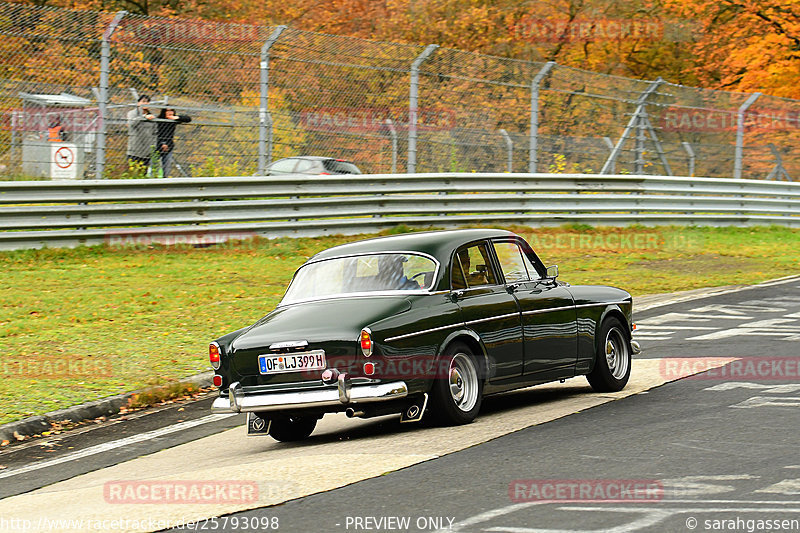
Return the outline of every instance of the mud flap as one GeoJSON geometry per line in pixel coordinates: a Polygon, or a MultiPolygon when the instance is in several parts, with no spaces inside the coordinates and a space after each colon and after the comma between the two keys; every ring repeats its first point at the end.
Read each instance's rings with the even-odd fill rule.
{"type": "Polygon", "coordinates": [[[268,435],[272,421],[260,417],[257,413],[249,412],[247,414],[247,436],[253,436],[268,435]]]}
{"type": "Polygon", "coordinates": [[[428,394],[426,393],[413,403],[409,404],[401,414],[401,423],[414,422],[419,422],[423,417],[426,407],[428,399],[428,394]]]}

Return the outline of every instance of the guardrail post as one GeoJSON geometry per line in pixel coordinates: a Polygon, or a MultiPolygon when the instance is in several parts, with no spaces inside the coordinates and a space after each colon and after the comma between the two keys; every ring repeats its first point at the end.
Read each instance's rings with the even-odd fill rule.
{"type": "Polygon", "coordinates": [[[556,64],[554,61],[549,61],[544,65],[534,77],[531,83],[531,102],[530,121],[529,144],[529,173],[536,173],[538,161],[538,136],[539,102],[539,91],[541,82],[549,73],[556,64]]]}
{"type": "Polygon", "coordinates": [[[695,173],[695,153],[690,143],[686,142],[681,143],[689,158],[688,163],[688,177],[694,177],[695,173]]]}
{"type": "Polygon", "coordinates": [[[100,73],[98,107],[99,121],[99,128],[97,134],[97,139],[95,169],[95,177],[102,180],[105,170],[106,141],[107,129],[107,116],[110,58],[110,40],[114,32],[121,21],[128,12],[126,11],[119,11],[115,15],[111,22],[105,30],[102,37],[101,44],[101,50],[100,73]]]}
{"type": "Polygon", "coordinates": [[[269,114],[268,105],[269,69],[269,52],[271,48],[278,39],[287,26],[282,25],[275,28],[273,32],[262,47],[260,61],[260,94],[259,117],[259,140],[258,175],[264,175],[266,171],[266,166],[271,162],[272,154],[272,120],[269,114]]]}
{"type": "Polygon", "coordinates": [[[397,132],[392,119],[385,119],[385,124],[387,127],[390,135],[392,147],[391,170],[392,175],[396,173],[398,152],[398,141],[397,132]]]}
{"type": "Polygon", "coordinates": [[[513,172],[513,142],[508,132],[504,129],[500,129],[499,132],[503,138],[505,142],[507,151],[507,170],[509,173],[513,172]]]}
{"type": "Polygon", "coordinates": [[[734,178],[741,179],[743,167],[743,149],[744,127],[745,112],[761,95],[763,93],[757,92],[750,95],[750,97],[738,108],[737,127],[737,132],[735,150],[734,173],[734,178]]]}
{"type": "Polygon", "coordinates": [[[410,71],[409,115],[408,146],[408,150],[407,173],[416,173],[417,137],[418,97],[419,69],[421,65],[440,45],[432,44],[427,46],[419,56],[413,61],[410,71]]]}
{"type": "MultiPolygon", "coordinates": [[[[630,135],[634,127],[644,128],[649,122],[643,121],[647,118],[646,111],[647,98],[665,81],[660,77],[653,81],[645,91],[643,91],[637,100],[637,107],[626,127],[600,172],[600,174],[608,174],[615,163],[624,143],[630,135]]],[[[640,174],[643,169],[639,169],[642,162],[643,147],[637,142],[636,168],[635,173],[640,174]]]]}

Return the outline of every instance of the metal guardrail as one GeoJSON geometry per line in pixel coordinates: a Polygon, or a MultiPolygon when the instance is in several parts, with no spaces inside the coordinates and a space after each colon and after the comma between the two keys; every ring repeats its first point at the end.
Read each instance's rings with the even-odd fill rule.
{"type": "Polygon", "coordinates": [[[450,227],[467,224],[512,224],[544,226],[578,223],[597,225],[658,224],[731,225],[775,224],[800,228],[800,183],[757,180],[573,174],[427,174],[196,178],[124,180],[0,182],[0,250],[132,242],[215,242],[251,236],[310,236],[372,232],[402,224],[415,227],[450,227]]]}

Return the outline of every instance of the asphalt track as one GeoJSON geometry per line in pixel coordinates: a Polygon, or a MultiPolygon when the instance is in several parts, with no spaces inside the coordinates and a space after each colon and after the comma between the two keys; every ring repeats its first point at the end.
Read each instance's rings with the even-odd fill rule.
{"type": "Polygon", "coordinates": [[[766,286],[668,305],[636,313],[637,335],[646,350],[634,363],[634,377],[625,392],[609,395],[591,393],[582,378],[489,398],[477,422],[460,428],[428,428],[399,424],[395,417],[358,421],[327,416],[309,441],[292,446],[244,436],[241,416],[208,418],[208,400],[162,410],[57,439],[14,447],[0,456],[0,531],[151,531],[198,519],[192,529],[207,531],[260,530],[301,531],[635,531],[748,530],[752,520],[770,520],[768,526],[782,525],[781,520],[800,520],[800,415],[800,378],[797,374],[800,333],[800,278],[766,286]],[[175,499],[153,503],[115,498],[114,488],[146,485],[210,482],[229,490],[211,503],[175,499]],[[659,487],[657,498],[609,501],[562,496],[546,499],[532,488],[574,486],[574,480],[586,481],[596,491],[645,481],[659,487]],[[236,499],[234,491],[243,489],[247,497],[236,499]]]}

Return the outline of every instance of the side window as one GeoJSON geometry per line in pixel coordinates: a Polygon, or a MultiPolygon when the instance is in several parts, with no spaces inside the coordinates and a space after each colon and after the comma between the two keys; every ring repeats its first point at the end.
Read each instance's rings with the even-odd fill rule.
{"type": "MultiPolygon", "coordinates": [[[[494,247],[505,278],[506,282],[511,283],[521,281],[527,281],[529,278],[527,259],[523,255],[518,245],[513,242],[495,242],[494,247]]],[[[534,279],[538,277],[534,269],[534,279]]]]}
{"type": "Polygon", "coordinates": [[[453,289],[459,289],[476,287],[480,286],[497,284],[497,278],[491,264],[489,254],[486,245],[482,243],[461,249],[455,254],[451,271],[452,273],[451,283],[453,289]]]}
{"type": "Polygon", "coordinates": [[[268,170],[269,174],[271,175],[292,173],[298,160],[291,158],[281,160],[277,161],[270,166],[268,170]]]}
{"type": "Polygon", "coordinates": [[[303,159],[298,160],[296,168],[294,170],[295,173],[306,173],[312,170],[315,165],[313,161],[303,159]]]}
{"type": "Polygon", "coordinates": [[[538,280],[542,278],[542,274],[539,272],[534,264],[531,260],[532,255],[534,258],[535,256],[534,252],[526,242],[522,241],[522,252],[523,260],[526,266],[531,280],[538,280]]]}

